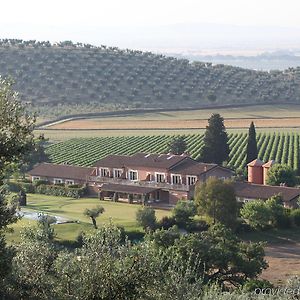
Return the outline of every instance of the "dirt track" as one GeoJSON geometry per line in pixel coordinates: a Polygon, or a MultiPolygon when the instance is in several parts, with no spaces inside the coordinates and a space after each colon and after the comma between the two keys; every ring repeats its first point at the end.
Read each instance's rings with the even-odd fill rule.
{"type": "Polygon", "coordinates": [[[284,285],[286,280],[290,277],[294,275],[300,275],[300,243],[286,243],[279,245],[274,245],[266,247],[266,259],[269,264],[269,268],[263,272],[261,277],[270,281],[275,284],[280,284],[284,285]]]}

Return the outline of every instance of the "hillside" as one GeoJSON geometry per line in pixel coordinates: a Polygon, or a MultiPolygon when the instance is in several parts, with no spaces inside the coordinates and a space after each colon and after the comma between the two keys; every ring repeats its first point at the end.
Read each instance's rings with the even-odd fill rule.
{"type": "Polygon", "coordinates": [[[48,42],[25,41],[19,40],[0,40],[0,75],[5,76],[12,76],[15,81],[15,89],[20,92],[21,99],[27,102],[42,115],[52,116],[64,114],[133,108],[182,107],[189,107],[215,104],[263,103],[268,102],[280,103],[289,102],[300,103],[300,68],[289,69],[285,71],[259,72],[235,67],[198,62],[191,63],[187,60],[157,55],[147,52],[124,50],[104,46],[98,47],[80,43],[64,42],[52,45],[48,42]]]}

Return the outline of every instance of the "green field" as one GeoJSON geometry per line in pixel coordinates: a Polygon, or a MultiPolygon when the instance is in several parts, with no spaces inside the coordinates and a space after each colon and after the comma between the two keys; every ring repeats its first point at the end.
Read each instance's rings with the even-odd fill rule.
{"type": "MultiPolygon", "coordinates": [[[[84,166],[90,166],[98,160],[110,154],[131,155],[137,152],[156,153],[164,153],[168,152],[168,143],[173,135],[150,135],[148,136],[134,136],[112,137],[86,138],[75,138],[48,146],[46,151],[49,155],[52,162],[57,163],[66,163],[84,166]]],[[[290,165],[294,170],[299,170],[299,158],[300,134],[296,132],[259,132],[257,135],[257,140],[259,152],[259,158],[265,161],[272,159],[279,163],[290,165]]],[[[247,134],[242,132],[237,133],[229,133],[229,142],[231,150],[228,163],[229,166],[235,168],[244,168],[246,160],[246,154],[247,134]]],[[[199,134],[188,134],[184,136],[188,146],[188,151],[193,159],[198,159],[201,147],[203,146],[203,135],[199,134]]]]}
{"type": "MultiPolygon", "coordinates": [[[[88,231],[93,230],[90,220],[82,214],[86,208],[91,208],[100,205],[104,207],[105,211],[96,221],[100,225],[111,221],[115,224],[124,226],[127,231],[139,231],[143,230],[136,224],[135,218],[135,214],[140,205],[130,205],[126,203],[119,203],[104,201],[100,201],[96,198],[85,198],[77,199],[62,197],[51,196],[35,194],[28,194],[27,198],[28,204],[24,211],[43,212],[50,215],[63,217],[71,221],[79,221],[79,223],[74,223],[58,224],[54,225],[55,231],[57,234],[57,240],[74,240],[81,231],[87,232],[88,231]]],[[[10,243],[18,242],[20,239],[20,231],[24,226],[33,225],[37,222],[24,218],[9,227],[14,229],[14,233],[7,233],[7,238],[10,243]]],[[[170,214],[170,211],[160,210],[156,210],[156,215],[158,219],[170,214]]]]}

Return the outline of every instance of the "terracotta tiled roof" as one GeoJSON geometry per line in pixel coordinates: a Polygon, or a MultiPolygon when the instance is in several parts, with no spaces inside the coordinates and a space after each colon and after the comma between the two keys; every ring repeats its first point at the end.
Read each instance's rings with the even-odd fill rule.
{"type": "Polygon", "coordinates": [[[217,167],[217,164],[213,164],[201,163],[194,161],[196,160],[190,159],[186,159],[186,160],[179,164],[174,167],[170,168],[170,170],[171,172],[185,175],[199,175],[203,173],[216,167],[217,167]]]}
{"type": "Polygon", "coordinates": [[[243,198],[256,199],[261,199],[265,200],[275,195],[279,194],[283,197],[283,201],[286,202],[293,200],[295,198],[300,196],[300,189],[298,188],[287,187],[279,186],[273,186],[267,185],[253,184],[245,182],[235,182],[234,184],[236,196],[239,197],[243,198]]]}
{"type": "Polygon", "coordinates": [[[160,189],[157,188],[149,187],[144,187],[136,185],[127,185],[117,184],[113,184],[107,183],[109,184],[104,184],[99,188],[103,191],[108,191],[124,193],[147,194],[160,189]]]}
{"type": "Polygon", "coordinates": [[[70,165],[62,164],[40,163],[27,173],[30,174],[28,175],[45,177],[62,178],[69,179],[82,180],[86,180],[86,176],[90,175],[94,169],[95,168],[82,167],[70,165]]]}
{"type": "Polygon", "coordinates": [[[131,156],[115,155],[110,155],[100,160],[93,165],[97,167],[121,168],[124,166],[132,168],[144,167],[162,169],[168,169],[172,167],[182,161],[188,157],[184,155],[160,154],[137,153],[137,154],[131,156]]]}
{"type": "Polygon", "coordinates": [[[268,161],[267,163],[263,164],[263,167],[268,168],[272,167],[276,162],[273,160],[268,161]]]}
{"type": "Polygon", "coordinates": [[[253,166],[251,167],[256,166],[262,166],[264,164],[260,159],[256,159],[247,164],[247,166],[253,166]]]}

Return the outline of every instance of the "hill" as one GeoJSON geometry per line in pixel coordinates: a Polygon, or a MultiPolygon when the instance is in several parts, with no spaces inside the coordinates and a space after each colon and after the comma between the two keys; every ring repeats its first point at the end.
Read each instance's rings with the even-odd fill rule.
{"type": "Polygon", "coordinates": [[[53,45],[48,42],[13,40],[0,40],[0,75],[5,76],[11,76],[15,81],[15,89],[20,92],[21,99],[28,103],[42,115],[53,116],[76,113],[135,108],[170,108],[191,107],[205,105],[259,103],[271,103],[300,102],[300,68],[292,68],[282,71],[263,72],[222,65],[213,65],[209,63],[196,62],[145,52],[103,46],[99,47],[80,43],[74,44],[69,41],[58,43],[53,45]]]}

